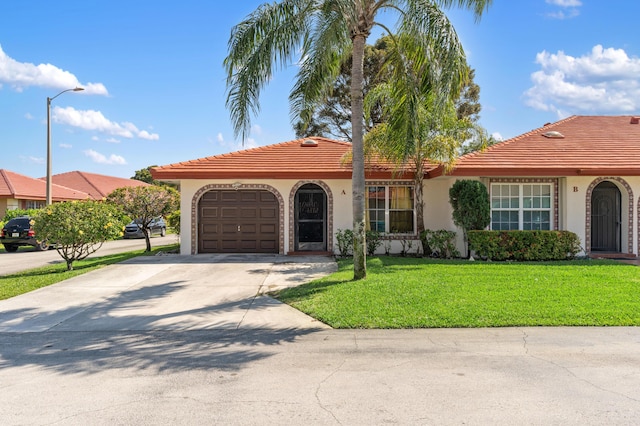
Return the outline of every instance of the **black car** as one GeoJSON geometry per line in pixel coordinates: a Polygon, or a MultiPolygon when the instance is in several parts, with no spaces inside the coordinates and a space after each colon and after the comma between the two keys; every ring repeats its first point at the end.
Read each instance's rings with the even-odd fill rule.
{"type": "MultiPolygon", "coordinates": [[[[140,221],[138,218],[127,225],[126,226],[124,231],[123,238],[127,239],[130,238],[144,238],[144,234],[140,225],[140,221]]],[[[159,235],[164,237],[166,234],[166,223],[162,217],[157,217],[152,220],[148,226],[149,234],[150,237],[154,235],[159,235]]]]}
{"type": "Polygon", "coordinates": [[[37,240],[34,232],[31,226],[31,218],[26,216],[22,216],[10,220],[5,224],[0,233],[0,240],[7,252],[16,252],[19,246],[33,246],[39,251],[49,249],[49,244],[45,241],[41,241],[37,240]]]}

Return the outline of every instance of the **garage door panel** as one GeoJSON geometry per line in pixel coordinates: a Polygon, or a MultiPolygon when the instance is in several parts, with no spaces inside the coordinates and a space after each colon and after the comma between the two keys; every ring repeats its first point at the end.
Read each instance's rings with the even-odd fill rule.
{"type": "MultiPolygon", "coordinates": [[[[238,192],[236,191],[218,191],[219,195],[217,199],[223,202],[237,202],[238,198],[238,192]]],[[[210,191],[213,192],[215,191],[210,191]]]]}
{"type": "Polygon", "coordinates": [[[219,227],[219,225],[214,223],[208,223],[202,225],[202,230],[200,231],[204,234],[202,235],[210,234],[214,235],[220,232],[219,227]]]}
{"type": "Polygon", "coordinates": [[[203,240],[201,245],[203,249],[209,250],[216,251],[219,249],[219,245],[217,240],[203,240]]]}
{"type": "Polygon", "coordinates": [[[275,202],[277,201],[275,195],[269,192],[265,191],[261,191],[259,194],[259,197],[260,201],[266,202],[268,203],[275,202]]]}
{"type": "Polygon", "coordinates": [[[259,200],[259,195],[257,191],[241,191],[240,194],[239,201],[245,202],[249,202],[253,203],[259,200]]]}
{"type": "Polygon", "coordinates": [[[235,219],[238,215],[238,208],[236,207],[221,207],[220,212],[220,218],[225,219],[235,219]]]}
{"type": "Polygon", "coordinates": [[[241,227],[241,233],[244,234],[242,238],[246,238],[246,233],[247,234],[255,235],[258,230],[258,226],[255,224],[243,224],[241,227]]]}
{"type": "Polygon", "coordinates": [[[259,232],[264,235],[276,235],[278,231],[275,225],[273,224],[260,224],[259,229],[260,227],[259,232]]]}
{"type": "Polygon", "coordinates": [[[278,201],[274,194],[263,190],[214,190],[204,194],[199,203],[200,232],[198,236],[198,248],[201,253],[241,252],[250,253],[279,253],[279,210],[278,201]]]}
{"type": "Polygon", "coordinates": [[[273,219],[277,218],[278,213],[276,209],[274,208],[264,208],[259,211],[259,215],[261,219],[273,219]]]}
{"type": "Polygon", "coordinates": [[[254,219],[258,217],[258,209],[251,207],[253,208],[240,208],[238,216],[244,219],[254,219]]]}
{"type": "Polygon", "coordinates": [[[202,207],[200,217],[203,219],[217,219],[219,214],[218,209],[217,207],[202,207]]]}

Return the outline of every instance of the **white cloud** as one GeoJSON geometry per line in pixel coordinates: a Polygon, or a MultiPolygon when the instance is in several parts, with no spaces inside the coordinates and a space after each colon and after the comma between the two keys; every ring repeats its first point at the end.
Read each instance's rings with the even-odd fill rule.
{"type": "Polygon", "coordinates": [[[31,120],[35,118],[29,113],[27,113],[23,116],[28,120],[31,120]]]}
{"type": "Polygon", "coordinates": [[[503,141],[504,139],[500,132],[494,132],[490,135],[496,140],[499,141],[503,141]]]}
{"type": "Polygon", "coordinates": [[[563,11],[552,12],[547,14],[547,17],[554,19],[562,20],[569,19],[576,17],[579,15],[579,11],[576,9],[571,9],[566,13],[563,11]]]}
{"type": "Polygon", "coordinates": [[[579,0],[546,0],[546,3],[559,6],[562,7],[577,7],[582,5],[582,2],[579,0]]]}
{"type": "Polygon", "coordinates": [[[105,141],[109,143],[111,143],[118,144],[122,142],[118,139],[114,138],[107,138],[105,141]]]}
{"type": "Polygon", "coordinates": [[[524,93],[527,105],[540,110],[553,111],[561,118],[578,112],[601,113],[632,113],[640,109],[640,85],[636,77],[640,74],[640,58],[629,57],[623,49],[605,48],[598,44],[587,54],[580,57],[573,57],[560,51],[554,55],[544,51],[537,54],[536,61],[542,69],[530,75],[534,85],[524,93]]]}
{"type": "Polygon", "coordinates": [[[255,139],[250,137],[248,138],[247,138],[244,144],[243,149],[246,149],[255,148],[259,146],[255,139]]]}
{"type": "Polygon", "coordinates": [[[31,63],[23,62],[19,62],[8,56],[2,49],[0,44],[0,83],[4,83],[8,84],[16,90],[21,91],[27,87],[33,86],[64,90],[75,87],[82,87],[86,90],[80,93],[103,95],[109,95],[106,87],[101,83],[81,83],[76,76],[68,71],[63,70],[51,64],[43,64],[35,65],[31,63]]]}
{"type": "Polygon", "coordinates": [[[262,130],[261,126],[257,125],[252,125],[251,130],[251,134],[260,136],[261,134],[262,136],[262,130]]]}
{"type": "Polygon", "coordinates": [[[125,159],[121,156],[116,155],[112,154],[108,157],[100,153],[90,149],[84,151],[84,154],[91,159],[95,163],[111,165],[126,165],[127,163],[125,159]]]}
{"type": "Polygon", "coordinates": [[[64,108],[56,106],[53,110],[52,118],[55,122],[81,128],[87,130],[93,130],[111,135],[130,139],[136,137],[149,140],[159,140],[159,134],[151,134],[145,130],[141,131],[133,124],[128,122],[118,123],[108,120],[100,111],[90,110],[77,110],[72,107],[68,107],[64,108]]]}
{"type": "Polygon", "coordinates": [[[217,136],[217,141],[221,143],[225,142],[224,141],[224,139],[222,133],[218,133],[217,136]]]}
{"type": "Polygon", "coordinates": [[[40,157],[28,156],[24,156],[20,155],[19,158],[23,161],[28,163],[37,164],[45,164],[45,158],[40,157]]]}
{"type": "Polygon", "coordinates": [[[579,7],[582,6],[582,2],[579,0],[546,0],[546,3],[563,8],[568,10],[566,12],[562,10],[551,12],[546,14],[546,16],[553,19],[557,19],[561,20],[575,18],[580,14],[579,7]]]}
{"type": "Polygon", "coordinates": [[[71,149],[72,147],[72,145],[70,144],[63,143],[59,144],[59,147],[66,149],[71,149]]]}

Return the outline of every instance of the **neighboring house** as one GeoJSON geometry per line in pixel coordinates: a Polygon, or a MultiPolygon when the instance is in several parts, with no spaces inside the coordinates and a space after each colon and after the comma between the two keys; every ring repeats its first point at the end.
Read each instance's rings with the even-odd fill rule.
{"type": "Polygon", "coordinates": [[[93,200],[101,200],[118,188],[125,187],[150,186],[148,183],[136,180],[79,171],[73,171],[65,173],[52,175],[52,183],[64,186],[71,188],[87,193],[93,200]]]}
{"type": "MultiPolygon", "coordinates": [[[[465,155],[447,176],[440,167],[427,167],[424,185],[424,205],[425,228],[456,230],[452,222],[448,192],[456,179],[477,179],[487,184],[491,201],[492,229],[560,229],[575,232],[587,253],[619,253],[629,255],[637,254],[640,229],[640,124],[635,116],[573,116],[495,145],[483,152],[465,155]]],[[[181,254],[234,252],[287,254],[336,251],[335,232],[352,228],[351,168],[348,159],[351,144],[314,137],[152,168],[153,178],[179,184],[181,191],[181,254]]],[[[412,172],[400,174],[389,165],[367,164],[365,201],[368,226],[382,232],[394,245],[394,251],[400,251],[400,240],[417,239],[412,172]]],[[[464,248],[459,231],[458,246],[464,248]]]]}
{"type": "MultiPolygon", "coordinates": [[[[451,176],[443,176],[441,169],[429,173],[426,188],[443,180],[447,188],[458,178],[480,179],[488,186],[491,203],[491,229],[536,229],[569,230],[578,235],[587,254],[595,255],[609,253],[625,254],[631,256],[638,253],[640,210],[640,118],[632,116],[573,116],[495,145],[483,152],[470,154],[461,158],[451,176]]],[[[445,203],[441,197],[438,202],[445,203]]]]}
{"type": "MultiPolygon", "coordinates": [[[[4,212],[8,210],[40,208],[44,206],[46,201],[46,182],[40,179],[33,178],[4,169],[0,169],[0,218],[4,216],[4,212]]],[[[52,184],[52,200],[55,202],[61,201],[82,200],[89,198],[88,193],[58,185],[52,184]]]]}

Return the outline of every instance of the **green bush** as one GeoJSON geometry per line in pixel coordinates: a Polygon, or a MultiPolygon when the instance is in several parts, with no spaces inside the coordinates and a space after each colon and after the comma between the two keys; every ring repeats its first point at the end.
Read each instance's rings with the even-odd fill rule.
{"type": "Polygon", "coordinates": [[[116,207],[108,203],[90,200],[76,201],[55,203],[38,211],[33,218],[33,227],[35,232],[40,238],[56,245],[56,249],[60,255],[66,262],[68,270],[72,270],[74,261],[82,260],[99,249],[105,241],[121,236],[124,225],[120,220],[119,213],[116,207]]]}
{"type": "Polygon", "coordinates": [[[420,236],[425,254],[425,256],[432,256],[442,258],[453,258],[460,257],[460,252],[456,249],[454,241],[456,236],[456,232],[444,230],[423,230],[420,236]]]}
{"type": "Polygon", "coordinates": [[[26,216],[33,217],[40,210],[38,209],[14,209],[12,210],[7,210],[3,219],[4,222],[7,222],[12,219],[17,217],[26,216]]]}
{"type": "Polygon", "coordinates": [[[574,258],[581,250],[579,237],[575,233],[567,231],[469,231],[468,235],[470,246],[480,258],[499,261],[508,260],[529,261],[564,260],[574,258]]]}
{"type": "Polygon", "coordinates": [[[380,237],[380,232],[372,230],[368,230],[366,233],[366,237],[367,255],[371,256],[375,255],[376,250],[381,246],[383,242],[380,237]]]}
{"type": "Polygon", "coordinates": [[[351,255],[353,251],[353,245],[354,241],[353,240],[354,236],[352,231],[348,229],[342,230],[338,229],[336,233],[336,237],[338,245],[338,250],[341,257],[347,257],[351,255]]]}
{"type": "Polygon", "coordinates": [[[180,210],[177,210],[167,215],[167,221],[169,225],[174,231],[175,233],[179,235],[180,231],[180,220],[181,216],[180,214],[180,210]]]}

